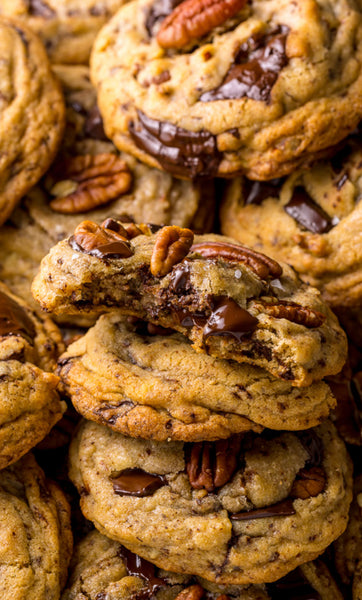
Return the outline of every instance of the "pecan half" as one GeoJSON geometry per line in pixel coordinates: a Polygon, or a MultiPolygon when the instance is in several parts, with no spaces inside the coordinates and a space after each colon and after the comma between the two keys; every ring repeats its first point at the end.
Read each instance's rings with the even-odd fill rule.
{"type": "Polygon", "coordinates": [[[91,221],[84,221],[76,227],[74,234],[69,241],[70,245],[87,253],[95,255],[101,258],[127,258],[132,256],[133,252],[128,240],[123,236],[117,232],[110,229],[106,229],[91,221]]]}
{"type": "Polygon", "coordinates": [[[303,306],[293,302],[289,302],[281,300],[265,299],[261,301],[255,302],[254,307],[259,308],[270,316],[276,318],[284,318],[292,322],[303,325],[308,328],[316,328],[320,326],[324,323],[326,316],[318,311],[303,306]]]}
{"type": "Polygon", "coordinates": [[[63,179],[54,186],[51,191],[54,195],[59,196],[50,202],[50,206],[54,211],[65,214],[75,214],[92,210],[110,202],[130,189],[132,179],[131,174],[126,163],[117,156],[110,153],[103,154],[78,156],[71,158],[62,165],[62,171],[63,179]]]}
{"type": "Polygon", "coordinates": [[[192,231],[188,229],[175,226],[165,226],[158,232],[152,254],[150,268],[152,274],[156,277],[162,277],[171,271],[173,266],[182,261],[188,253],[192,244],[194,235],[192,231]]]}
{"type": "Polygon", "coordinates": [[[224,485],[230,480],[238,465],[239,454],[241,445],[241,436],[235,436],[226,440],[222,440],[215,442],[204,442],[192,444],[186,460],[186,471],[188,475],[191,486],[195,489],[206,489],[209,493],[224,485]]]}
{"type": "Polygon", "coordinates": [[[252,269],[261,279],[265,279],[269,277],[278,278],[282,273],[282,268],[278,263],[269,257],[244,246],[221,242],[205,242],[194,244],[191,248],[191,252],[195,252],[205,258],[216,258],[220,257],[227,261],[244,263],[252,269]]]}
{"type": "Polygon", "coordinates": [[[173,11],[163,22],[157,36],[157,41],[160,46],[164,48],[172,48],[179,49],[200,38],[212,31],[215,27],[219,26],[242,9],[246,3],[246,0],[186,0],[177,6],[173,11]]]}
{"type": "Polygon", "coordinates": [[[324,490],[326,483],[326,477],[324,469],[317,466],[315,466],[308,469],[301,469],[298,473],[296,479],[293,484],[291,492],[291,498],[307,499],[318,495],[324,490]]]}

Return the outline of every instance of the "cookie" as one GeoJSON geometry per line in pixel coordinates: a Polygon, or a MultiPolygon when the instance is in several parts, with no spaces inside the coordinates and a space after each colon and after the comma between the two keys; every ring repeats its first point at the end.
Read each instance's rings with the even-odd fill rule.
{"type": "Polygon", "coordinates": [[[28,454],[15,464],[0,472],[0,518],[1,534],[0,557],[2,599],[9,600],[59,600],[61,591],[66,581],[68,564],[72,553],[72,536],[70,528],[69,505],[63,493],[57,485],[47,479],[32,455],[28,454]]]}
{"type": "Polygon", "coordinates": [[[92,78],[98,89],[98,99],[107,134],[119,148],[133,154],[148,164],[159,167],[181,177],[246,175],[252,179],[265,180],[286,175],[302,164],[308,163],[337,143],[356,127],[362,115],[361,74],[362,35],[361,8],[352,0],[300,0],[296,5],[287,0],[271,3],[266,0],[204,2],[201,7],[197,0],[166,2],[162,0],[141,0],[126,4],[101,31],[94,45],[91,60],[92,78]]]}
{"type": "Polygon", "coordinates": [[[13,295],[0,282],[0,470],[17,460],[43,439],[57,421],[61,418],[65,408],[65,403],[61,402],[56,389],[60,378],[48,371],[53,369],[58,353],[62,348],[59,331],[49,319],[41,319],[20,300],[13,295]]]}
{"type": "Polygon", "coordinates": [[[360,312],[362,297],[362,194],[362,147],[359,131],[330,159],[318,162],[308,171],[300,170],[284,180],[267,182],[253,182],[239,177],[228,186],[221,208],[220,219],[222,232],[278,260],[284,260],[294,267],[304,281],[320,289],[326,301],[332,306],[348,314],[352,310],[360,312]]]}
{"type": "Polygon", "coordinates": [[[163,571],[128,550],[116,541],[108,539],[97,531],[93,531],[81,541],[75,549],[70,568],[70,576],[67,587],[62,596],[62,600],[99,600],[103,598],[114,600],[121,598],[128,599],[141,597],[147,600],[151,598],[170,600],[201,600],[210,596],[219,600],[261,600],[276,599],[281,600],[289,593],[289,600],[299,594],[309,594],[310,600],[342,600],[342,596],[326,567],[321,561],[305,564],[281,580],[269,585],[225,586],[218,586],[200,578],[163,571]]]}
{"type": "Polygon", "coordinates": [[[62,137],[64,122],[64,102],[58,83],[52,74],[44,48],[37,36],[24,26],[22,22],[8,19],[0,19],[0,62],[1,66],[0,89],[0,225],[7,219],[21,198],[43,175],[53,160],[62,137]]]}
{"type": "Polygon", "coordinates": [[[99,30],[124,2],[124,0],[3,0],[0,7],[0,15],[18,18],[40,36],[46,48],[49,57],[52,62],[61,63],[79,64],[88,62],[92,45],[99,30]]]}
{"type": "Polygon", "coordinates": [[[351,496],[351,466],[343,443],[338,437],[332,424],[327,422],[307,432],[289,433],[246,434],[215,442],[185,444],[178,442],[157,442],[129,438],[92,422],[84,422],[73,441],[70,452],[70,476],[81,495],[81,509],[85,516],[92,521],[100,532],[124,544],[127,548],[164,569],[197,575],[215,583],[230,584],[264,583],[276,580],[306,561],[314,560],[346,527],[351,496]]]}
{"type": "Polygon", "coordinates": [[[68,313],[104,312],[113,307],[163,327],[171,327],[191,339],[196,350],[207,352],[214,356],[248,363],[264,368],[275,376],[286,380],[297,386],[306,386],[328,374],[337,373],[342,367],[346,358],[346,339],[334,316],[321,299],[318,291],[301,283],[289,266],[280,265],[266,256],[234,243],[228,238],[212,234],[194,237],[190,230],[173,227],[162,227],[155,235],[149,226],[137,228],[126,226],[130,233],[117,221],[109,219],[101,227],[89,221],[80,224],[70,238],[57,244],[43,260],[40,272],[33,282],[33,294],[44,310],[57,314],[68,313]]]}
{"type": "Polygon", "coordinates": [[[306,388],[297,388],[270,375],[261,368],[215,358],[204,353],[196,353],[186,338],[179,334],[160,330],[144,323],[132,324],[116,313],[100,316],[96,325],[70,346],[60,358],[58,371],[64,391],[71,399],[78,412],[88,419],[107,425],[125,435],[161,441],[168,440],[196,441],[221,439],[242,431],[261,431],[262,427],[291,430],[305,429],[319,424],[328,414],[335,402],[328,386],[323,382],[317,382],[306,388]]]}

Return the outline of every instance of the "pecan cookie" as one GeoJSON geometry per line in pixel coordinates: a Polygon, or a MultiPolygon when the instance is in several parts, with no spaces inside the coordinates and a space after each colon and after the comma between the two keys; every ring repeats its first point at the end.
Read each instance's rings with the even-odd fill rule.
{"type": "Polygon", "coordinates": [[[281,577],[299,565],[318,556],[346,528],[351,497],[351,466],[343,443],[338,437],[332,424],[328,421],[314,429],[296,433],[269,432],[258,435],[250,433],[220,441],[184,444],[180,442],[157,442],[129,438],[92,422],[83,423],[72,443],[70,453],[70,476],[81,494],[81,509],[100,531],[162,568],[177,572],[194,574],[216,583],[242,584],[271,582],[281,577]]]}
{"type": "Polygon", "coordinates": [[[362,17],[360,4],[352,0],[301,0],[297,2],[260,0],[187,0],[183,1],[141,0],[125,5],[102,30],[95,43],[91,59],[92,77],[98,89],[98,99],[107,134],[120,149],[130,152],[148,164],[162,168],[180,177],[213,176],[229,176],[238,172],[255,179],[268,179],[287,174],[300,165],[309,162],[345,137],[356,127],[362,115],[361,73],[362,37],[362,17]]]}
{"type": "Polygon", "coordinates": [[[351,309],[360,311],[362,299],[362,190],[362,146],[359,133],[355,133],[332,159],[317,162],[310,170],[296,172],[285,180],[265,182],[253,182],[239,177],[228,186],[221,208],[221,228],[223,233],[268,254],[277,260],[285,260],[294,267],[303,280],[320,289],[327,302],[348,314],[351,309]]]}
{"type": "Polygon", "coordinates": [[[5,600],[58,600],[67,578],[67,570],[72,551],[72,535],[70,527],[70,510],[69,505],[61,489],[55,484],[47,479],[32,455],[28,454],[15,464],[0,472],[0,523],[1,533],[0,556],[1,580],[1,598],[5,600]]]}
{"type": "Polygon", "coordinates": [[[25,27],[21,22],[8,19],[0,19],[0,172],[0,225],[7,219],[20,199],[40,178],[51,164],[61,140],[64,123],[64,102],[58,83],[52,74],[44,48],[37,36],[25,27]]]}
{"type": "Polygon", "coordinates": [[[61,417],[65,409],[65,404],[60,401],[56,388],[59,380],[57,376],[48,371],[53,369],[58,353],[62,348],[59,331],[49,319],[41,318],[0,283],[0,470],[16,461],[45,437],[52,427],[61,417]]]}
{"type": "Polygon", "coordinates": [[[324,382],[317,382],[306,388],[296,388],[261,369],[253,366],[215,358],[204,353],[196,353],[186,338],[181,335],[143,323],[131,324],[117,313],[101,316],[97,323],[85,336],[74,342],[60,358],[58,371],[65,391],[78,411],[86,418],[104,424],[126,435],[163,441],[170,440],[196,441],[221,439],[242,431],[260,431],[262,427],[293,430],[304,429],[317,425],[327,416],[335,401],[329,388],[324,382]]]}
{"type": "Polygon", "coordinates": [[[94,40],[99,30],[122,5],[127,0],[2,0],[0,6],[0,15],[11,17],[15,17],[23,22],[41,37],[51,61],[57,63],[67,63],[74,64],[87,63],[94,40]]]}
{"type": "Polygon", "coordinates": [[[121,544],[102,535],[97,531],[92,531],[76,547],[70,566],[70,575],[67,587],[62,596],[62,600],[117,600],[121,598],[128,599],[141,597],[146,600],[153,598],[168,600],[205,600],[211,597],[217,600],[281,600],[289,593],[289,600],[300,596],[312,600],[342,600],[342,596],[325,565],[320,561],[304,564],[281,580],[269,585],[262,584],[239,586],[225,586],[213,584],[200,578],[164,571],[126,549],[121,544]]]}
{"type": "Polygon", "coordinates": [[[249,363],[264,368],[275,376],[289,381],[296,386],[305,386],[341,369],[346,359],[346,339],[336,319],[321,298],[318,291],[300,282],[292,269],[286,265],[282,266],[266,256],[234,243],[228,238],[212,234],[194,237],[190,230],[176,227],[164,227],[154,234],[149,226],[124,225],[109,218],[101,227],[89,221],[81,223],[70,238],[57,244],[43,260],[40,271],[33,283],[34,296],[45,310],[56,314],[67,313],[81,314],[90,311],[104,312],[113,307],[161,326],[175,329],[192,340],[196,350],[207,352],[214,356],[249,363]]]}

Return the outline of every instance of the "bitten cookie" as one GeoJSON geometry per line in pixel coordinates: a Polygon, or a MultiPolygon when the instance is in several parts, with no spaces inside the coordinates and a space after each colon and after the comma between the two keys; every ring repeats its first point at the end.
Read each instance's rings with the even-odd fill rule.
{"type": "Polygon", "coordinates": [[[342,596],[325,565],[320,561],[305,564],[274,584],[264,585],[226,586],[216,585],[200,578],[163,571],[125,548],[117,542],[102,536],[97,530],[87,535],[76,547],[70,566],[70,576],[67,587],[62,596],[62,600],[99,600],[103,598],[109,600],[140,598],[147,600],[152,598],[168,600],[205,600],[211,596],[217,600],[281,600],[289,594],[288,599],[307,597],[311,600],[342,600],[342,596]]]}
{"type": "Polygon", "coordinates": [[[264,368],[275,376],[289,381],[295,386],[305,386],[341,369],[346,359],[346,338],[336,319],[321,298],[317,290],[301,283],[292,269],[250,249],[234,243],[228,238],[212,234],[194,237],[190,230],[173,227],[163,227],[156,233],[148,226],[123,225],[109,218],[102,227],[88,221],[79,225],[72,236],[56,245],[41,263],[41,269],[33,284],[33,294],[45,310],[56,313],[81,313],[95,310],[103,312],[113,308],[165,327],[171,327],[191,339],[196,350],[207,352],[214,356],[248,363],[264,368]]]}
{"type": "Polygon", "coordinates": [[[0,282],[0,470],[17,460],[43,439],[53,426],[61,417],[65,409],[65,403],[61,402],[56,389],[59,379],[55,374],[46,371],[53,370],[59,351],[63,348],[60,338],[60,333],[50,319],[40,318],[19,299],[14,296],[0,282]]]}
{"type": "Polygon", "coordinates": [[[44,474],[30,453],[15,464],[0,472],[0,521],[1,533],[0,556],[1,580],[1,598],[5,600],[59,600],[61,591],[66,582],[68,565],[72,551],[72,535],[70,527],[70,508],[65,496],[58,486],[45,478],[44,474]]]}
{"type": "Polygon", "coordinates": [[[217,583],[239,584],[271,582],[281,577],[299,565],[318,556],[346,528],[351,497],[351,465],[344,446],[331,423],[327,422],[314,429],[296,433],[247,434],[212,443],[184,444],[180,442],[155,442],[129,438],[92,422],[84,422],[73,441],[70,452],[70,476],[81,495],[81,510],[102,533],[124,544],[127,548],[160,567],[171,571],[194,574],[217,583]]]}
{"type": "Polygon", "coordinates": [[[101,31],[94,45],[91,61],[93,80],[97,86],[99,103],[107,134],[120,149],[130,152],[150,165],[162,168],[180,177],[213,176],[229,176],[239,172],[253,179],[269,179],[287,174],[300,165],[309,162],[345,137],[356,127],[362,115],[361,73],[362,37],[361,5],[353,0],[300,0],[296,3],[285,0],[229,0],[192,0],[168,2],[161,0],[140,0],[125,5],[101,31]]]}
{"type": "Polygon", "coordinates": [[[350,309],[360,310],[362,299],[362,149],[359,131],[331,159],[318,162],[310,170],[293,173],[287,180],[264,182],[252,182],[246,179],[237,179],[228,186],[221,208],[220,220],[222,232],[278,260],[284,260],[294,267],[304,281],[320,289],[325,299],[332,306],[349,313],[350,309]]]}
{"type": "Polygon", "coordinates": [[[297,388],[272,376],[261,368],[215,358],[204,353],[196,353],[186,338],[181,335],[143,323],[130,324],[123,316],[116,313],[101,316],[96,325],[70,346],[60,358],[58,370],[64,389],[78,411],[86,418],[107,425],[125,435],[161,441],[166,440],[200,441],[221,439],[242,431],[261,431],[262,427],[291,430],[306,429],[320,423],[336,404],[328,386],[320,381],[306,388],[297,388]]]}
{"type": "Polygon", "coordinates": [[[43,46],[36,35],[19,21],[1,18],[0,23],[0,201],[0,225],[5,221],[21,198],[43,175],[53,160],[61,140],[64,123],[64,102],[58,83],[53,75],[43,46]]]}

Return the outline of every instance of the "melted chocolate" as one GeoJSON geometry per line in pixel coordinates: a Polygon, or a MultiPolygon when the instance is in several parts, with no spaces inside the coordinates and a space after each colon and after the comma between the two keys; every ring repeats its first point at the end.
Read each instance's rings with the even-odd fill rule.
{"type": "Polygon", "coordinates": [[[279,194],[280,188],[283,182],[283,178],[278,178],[268,181],[252,181],[245,178],[243,184],[243,193],[244,201],[245,205],[254,204],[259,205],[266,199],[272,197],[277,198],[279,194]]]}
{"type": "Polygon", "coordinates": [[[158,0],[153,3],[150,9],[146,15],[146,19],[145,23],[146,29],[150,37],[153,37],[157,32],[158,27],[161,23],[168,15],[172,13],[175,8],[183,1],[181,0],[158,0]]]}
{"type": "Polygon", "coordinates": [[[152,495],[157,490],[161,487],[168,484],[165,478],[166,477],[155,474],[148,473],[139,468],[127,468],[120,472],[120,474],[115,477],[111,477],[113,488],[115,493],[121,495],[127,495],[139,497],[143,497],[152,495]]]}
{"type": "Polygon", "coordinates": [[[203,328],[208,320],[204,314],[200,313],[192,313],[185,309],[175,309],[174,311],[180,323],[183,327],[190,328],[194,326],[203,328]]]}
{"type": "Polygon", "coordinates": [[[137,146],[149,154],[155,157],[164,169],[174,175],[190,178],[201,177],[211,177],[216,175],[221,159],[221,155],[217,148],[216,137],[207,131],[192,132],[174,125],[169,122],[164,122],[152,119],[138,110],[138,123],[130,122],[129,127],[130,135],[137,146]]]}
{"type": "Polygon", "coordinates": [[[318,206],[301,186],[297,186],[294,191],[293,195],[289,202],[284,206],[284,210],[299,224],[309,231],[320,234],[328,232],[333,226],[331,219],[323,210],[322,208],[318,206]]]}
{"type": "Polygon", "coordinates": [[[204,328],[203,334],[204,338],[211,336],[231,336],[240,341],[242,337],[254,331],[258,324],[258,320],[246,310],[242,308],[231,298],[225,296],[219,298],[214,309],[207,322],[204,328]]]}
{"type": "Polygon", "coordinates": [[[295,511],[293,507],[293,499],[289,498],[270,506],[249,511],[250,512],[245,511],[240,513],[231,514],[230,517],[231,520],[252,520],[262,518],[277,516],[289,516],[295,514],[295,511]]]}
{"type": "Polygon", "coordinates": [[[11,298],[2,292],[0,290],[0,336],[16,336],[20,335],[26,339],[32,344],[36,333],[36,331],[33,323],[24,309],[11,298]]]}
{"type": "Polygon", "coordinates": [[[177,294],[184,294],[189,289],[191,285],[190,280],[190,266],[187,260],[182,263],[179,263],[172,271],[169,286],[170,290],[177,294]]]}
{"type": "Polygon", "coordinates": [[[270,102],[271,91],[278,77],[280,71],[287,65],[288,61],[285,51],[286,40],[289,29],[285,26],[281,26],[265,37],[253,36],[241,46],[234,62],[221,85],[217,88],[201,95],[200,101],[206,102],[227,99],[239,99],[245,97],[259,101],[270,102]]]}
{"type": "Polygon", "coordinates": [[[94,106],[87,116],[84,126],[84,131],[85,135],[94,139],[105,141],[109,141],[104,131],[103,122],[98,106],[94,106]]]}
{"type": "Polygon", "coordinates": [[[121,545],[119,552],[119,554],[125,562],[128,576],[135,576],[140,577],[147,582],[147,588],[143,589],[136,593],[135,597],[138,600],[151,598],[160,588],[166,586],[167,582],[163,579],[156,576],[156,567],[148,561],[133,553],[121,545]]]}
{"type": "Polygon", "coordinates": [[[321,466],[323,459],[323,447],[321,439],[317,435],[314,431],[310,430],[300,432],[296,432],[300,441],[305,449],[308,453],[309,457],[306,462],[305,467],[321,466]]]}
{"type": "Polygon", "coordinates": [[[321,600],[319,593],[314,589],[304,575],[300,568],[297,568],[289,574],[272,584],[267,584],[267,590],[272,599],[273,600],[321,600]]]}
{"type": "Polygon", "coordinates": [[[41,0],[29,0],[29,14],[34,16],[38,16],[42,17],[46,19],[50,19],[54,17],[56,13],[49,5],[45,3],[41,0]]]}
{"type": "Polygon", "coordinates": [[[133,255],[133,253],[129,246],[128,242],[119,241],[103,244],[96,246],[89,250],[84,249],[81,245],[78,244],[74,236],[71,236],[68,241],[69,244],[73,250],[91,255],[104,260],[111,259],[115,259],[128,258],[133,255]]]}

